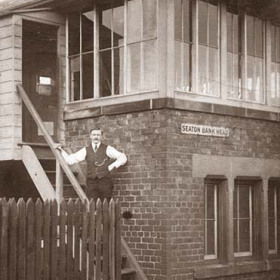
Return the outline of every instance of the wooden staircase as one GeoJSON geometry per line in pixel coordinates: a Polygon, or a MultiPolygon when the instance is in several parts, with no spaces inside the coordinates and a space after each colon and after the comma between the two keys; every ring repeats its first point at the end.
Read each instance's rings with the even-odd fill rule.
{"type": "MultiPolygon", "coordinates": [[[[59,152],[55,147],[55,143],[49,134],[36,110],[21,85],[17,85],[18,92],[38,127],[41,131],[46,141],[46,144],[33,144],[33,148],[29,143],[22,143],[22,160],[28,172],[43,200],[52,199],[56,199],[59,201],[63,198],[79,198],[85,201],[89,202],[89,200],[85,193],[83,188],[78,181],[77,177],[80,177],[85,184],[85,178],[78,166],[74,175],[72,171],[59,152]]],[[[124,239],[121,237],[122,249],[122,254],[121,277],[122,280],[147,280],[147,278],[143,272],[124,239]]]]}

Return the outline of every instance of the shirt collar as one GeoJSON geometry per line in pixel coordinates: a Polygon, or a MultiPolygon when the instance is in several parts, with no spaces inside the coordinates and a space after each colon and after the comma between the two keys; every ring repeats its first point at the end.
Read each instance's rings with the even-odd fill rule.
{"type": "MultiPolygon", "coordinates": [[[[94,151],[94,149],[96,144],[92,142],[92,147],[94,151]]],[[[101,143],[100,141],[98,144],[97,142],[97,149],[100,147],[101,143]]]]}

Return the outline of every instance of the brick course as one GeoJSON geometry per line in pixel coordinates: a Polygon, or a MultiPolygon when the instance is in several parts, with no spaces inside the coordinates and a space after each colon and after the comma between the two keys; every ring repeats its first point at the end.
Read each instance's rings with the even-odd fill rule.
{"type": "MultiPolygon", "coordinates": [[[[231,116],[223,116],[215,114],[169,109],[160,109],[142,112],[138,112],[67,121],[65,139],[67,144],[74,150],[82,147],[86,141],[89,145],[88,133],[91,127],[96,126],[102,127],[107,144],[111,145],[124,152],[128,157],[128,163],[122,167],[114,174],[115,188],[115,196],[120,199],[123,211],[130,210],[133,214],[133,218],[129,220],[123,220],[123,235],[136,258],[150,280],[157,280],[170,279],[174,280],[187,279],[194,279],[193,268],[204,263],[203,259],[204,249],[204,179],[192,177],[192,154],[201,154],[234,157],[244,157],[270,159],[280,159],[280,128],[277,122],[231,116]],[[180,129],[181,123],[191,123],[205,125],[226,127],[230,128],[230,136],[226,138],[211,137],[181,134],[180,129]]],[[[219,280],[248,279],[280,279],[276,272],[256,273],[214,278],[219,280]]]]}

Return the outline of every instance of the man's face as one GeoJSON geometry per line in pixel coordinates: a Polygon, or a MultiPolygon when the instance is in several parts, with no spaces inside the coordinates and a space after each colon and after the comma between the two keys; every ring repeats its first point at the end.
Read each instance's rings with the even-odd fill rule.
{"type": "Polygon", "coordinates": [[[101,142],[102,137],[102,133],[101,130],[92,130],[90,133],[90,137],[93,143],[97,143],[101,142]]]}

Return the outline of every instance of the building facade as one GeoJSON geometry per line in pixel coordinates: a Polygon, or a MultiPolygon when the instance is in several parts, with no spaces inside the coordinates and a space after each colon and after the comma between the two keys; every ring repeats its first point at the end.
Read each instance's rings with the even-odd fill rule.
{"type": "Polygon", "coordinates": [[[15,88],[16,83],[22,84],[53,138],[75,151],[90,141],[88,134],[91,127],[100,126],[104,131],[106,142],[125,152],[129,163],[114,174],[116,196],[121,202],[123,210],[132,212],[132,219],[123,220],[123,236],[147,277],[152,280],[167,279],[179,280],[192,279],[279,279],[280,217],[280,126],[280,48],[279,3],[274,1],[162,0],[123,0],[81,1],[32,1],[19,5],[3,6],[0,22],[0,114],[1,122],[0,132],[1,162],[21,162],[21,143],[41,143],[44,139],[23,106],[15,88]]]}

